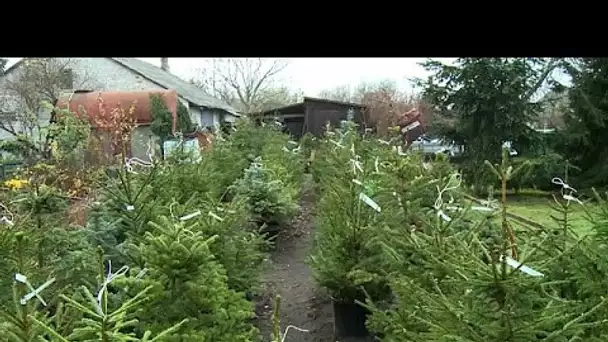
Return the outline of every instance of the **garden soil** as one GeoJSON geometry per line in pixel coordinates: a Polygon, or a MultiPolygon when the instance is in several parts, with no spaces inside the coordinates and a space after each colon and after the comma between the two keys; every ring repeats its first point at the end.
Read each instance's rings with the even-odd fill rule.
{"type": "Polygon", "coordinates": [[[329,296],[315,286],[306,259],[312,247],[314,232],[313,222],[314,196],[311,177],[307,175],[301,198],[299,212],[291,224],[283,229],[277,238],[276,245],[276,250],[271,253],[271,260],[263,275],[264,291],[256,301],[257,325],[261,331],[265,341],[271,341],[272,323],[272,315],[274,298],[277,294],[281,296],[280,315],[281,331],[290,325],[309,331],[301,332],[294,329],[289,330],[285,342],[367,342],[371,339],[334,339],[333,318],[332,304],[329,296]]]}

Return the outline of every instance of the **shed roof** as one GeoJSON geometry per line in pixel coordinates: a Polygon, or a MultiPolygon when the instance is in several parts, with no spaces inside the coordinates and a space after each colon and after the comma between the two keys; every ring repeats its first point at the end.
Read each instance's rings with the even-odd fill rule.
{"type": "Polygon", "coordinates": [[[346,107],[350,107],[365,108],[365,106],[359,103],[355,103],[347,102],[337,101],[326,99],[310,97],[304,97],[302,102],[297,103],[268,110],[259,113],[265,115],[271,114],[275,112],[280,112],[300,109],[301,108],[303,109],[307,102],[320,102],[341,105],[346,107]]]}

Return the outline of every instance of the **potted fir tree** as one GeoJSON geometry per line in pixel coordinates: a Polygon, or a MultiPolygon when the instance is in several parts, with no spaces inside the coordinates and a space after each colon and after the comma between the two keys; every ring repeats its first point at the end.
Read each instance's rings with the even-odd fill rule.
{"type": "Polygon", "coordinates": [[[385,277],[376,266],[381,263],[379,250],[370,244],[375,228],[370,219],[363,213],[365,204],[351,203],[353,210],[344,211],[330,205],[332,198],[338,194],[333,194],[322,199],[321,206],[326,209],[321,211],[317,218],[317,230],[314,250],[309,259],[315,280],[328,291],[332,298],[334,311],[334,321],[336,334],[341,337],[352,336],[364,336],[368,334],[365,324],[368,310],[357,302],[365,302],[367,297],[375,302],[386,300],[390,297],[391,293],[385,277]]]}
{"type": "MultiPolygon", "coordinates": [[[[334,172],[327,172],[324,183],[316,218],[316,232],[314,249],[309,259],[315,280],[328,291],[333,299],[335,331],[338,336],[364,336],[368,334],[365,324],[368,311],[357,302],[365,302],[367,298],[376,302],[388,299],[391,293],[384,275],[377,266],[382,263],[380,250],[373,243],[373,237],[380,224],[383,215],[360,198],[362,192],[369,198],[378,198],[371,179],[365,181],[363,175],[359,175],[360,184],[352,183],[353,175],[346,172],[339,176],[334,172]]],[[[337,167],[345,165],[337,159],[329,162],[337,167]]]]}

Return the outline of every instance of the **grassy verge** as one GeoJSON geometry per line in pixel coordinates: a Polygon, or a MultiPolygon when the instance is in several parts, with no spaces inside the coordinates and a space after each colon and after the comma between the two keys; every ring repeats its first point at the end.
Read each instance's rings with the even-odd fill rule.
{"type": "MultiPolygon", "coordinates": [[[[532,220],[544,226],[550,226],[558,224],[551,218],[557,214],[551,207],[552,199],[532,197],[510,197],[508,203],[508,210],[512,213],[532,220]]],[[[586,209],[593,214],[595,204],[589,203],[585,204],[585,208],[581,205],[577,203],[571,203],[570,222],[574,230],[582,234],[589,233],[592,227],[589,221],[586,209]]]]}
{"type": "MultiPolygon", "coordinates": [[[[550,207],[554,201],[552,197],[526,196],[509,196],[507,206],[512,219],[523,225],[549,227],[559,224],[551,217],[559,214],[550,207]],[[526,220],[519,220],[520,217],[526,220]]],[[[594,203],[586,203],[584,208],[581,204],[571,202],[570,223],[574,230],[582,234],[590,233],[592,226],[588,219],[588,213],[593,214],[595,205],[594,203]]]]}

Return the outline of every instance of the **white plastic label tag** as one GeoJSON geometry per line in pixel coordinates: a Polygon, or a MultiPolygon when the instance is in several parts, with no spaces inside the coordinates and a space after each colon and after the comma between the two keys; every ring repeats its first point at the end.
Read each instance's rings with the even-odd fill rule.
{"type": "Polygon", "coordinates": [[[379,205],[369,197],[363,193],[360,193],[359,195],[359,199],[376,211],[381,213],[381,209],[379,205]]]}

